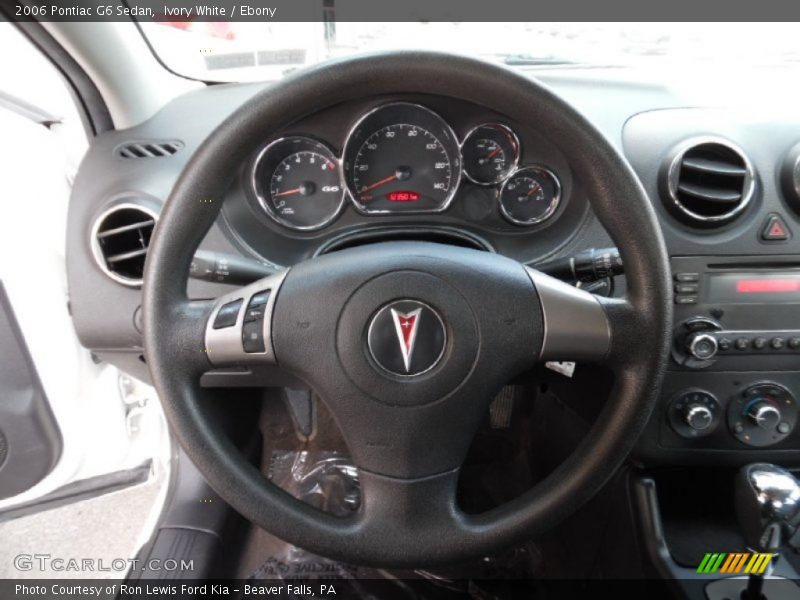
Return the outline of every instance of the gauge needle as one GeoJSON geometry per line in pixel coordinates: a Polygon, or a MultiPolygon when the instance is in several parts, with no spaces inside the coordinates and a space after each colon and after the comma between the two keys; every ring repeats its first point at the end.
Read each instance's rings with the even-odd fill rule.
{"type": "Polygon", "coordinates": [[[385,178],[372,184],[361,189],[360,192],[362,194],[365,192],[369,191],[392,181],[398,179],[397,175],[395,174],[385,178]]]}
{"type": "Polygon", "coordinates": [[[531,189],[527,194],[527,196],[530,196],[537,192],[541,187],[537,185],[537,186],[531,188],[531,189]]]}
{"type": "Polygon", "coordinates": [[[501,151],[501,149],[498,145],[486,158],[487,160],[492,158],[493,157],[501,151]]]}
{"type": "Polygon", "coordinates": [[[302,187],[287,190],[276,194],[272,197],[276,198],[284,196],[289,195],[297,194],[302,192],[302,187]]]}

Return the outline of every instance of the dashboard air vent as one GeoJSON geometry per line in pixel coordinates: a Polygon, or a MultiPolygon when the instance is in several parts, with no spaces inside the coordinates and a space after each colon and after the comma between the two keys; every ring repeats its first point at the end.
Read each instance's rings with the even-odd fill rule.
{"type": "Polygon", "coordinates": [[[131,142],[120,145],[116,149],[116,155],[122,158],[130,159],[143,158],[155,158],[172,156],[185,146],[182,141],[174,140],[169,141],[151,141],[131,142]]]}
{"type": "Polygon", "coordinates": [[[678,216],[694,224],[709,226],[721,224],[732,219],[744,210],[753,196],[755,179],[753,168],[744,153],[729,142],[722,140],[707,139],[692,141],[684,145],[671,160],[667,176],[667,191],[671,205],[678,216]]]}
{"type": "Polygon", "coordinates": [[[150,209],[135,204],[120,204],[109,209],[99,216],[94,224],[91,243],[96,261],[105,274],[117,282],[132,287],[137,287],[142,284],[145,260],[148,248],[157,217],[150,209]]]}

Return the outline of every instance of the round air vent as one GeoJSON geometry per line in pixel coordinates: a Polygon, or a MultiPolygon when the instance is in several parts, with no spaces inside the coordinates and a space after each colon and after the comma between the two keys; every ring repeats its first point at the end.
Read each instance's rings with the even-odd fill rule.
{"type": "Polygon", "coordinates": [[[158,215],[149,208],[139,205],[126,203],[116,205],[102,213],[94,223],[91,242],[94,256],[101,269],[113,280],[126,286],[137,287],[142,284],[145,260],[152,233],[158,215]]]}
{"type": "Polygon", "coordinates": [[[692,140],[682,145],[670,160],[666,175],[666,194],[668,198],[667,206],[679,217],[695,225],[712,226],[725,223],[742,213],[752,199],[755,185],[754,171],[748,159],[741,150],[726,140],[705,138],[700,140],[692,140]]]}

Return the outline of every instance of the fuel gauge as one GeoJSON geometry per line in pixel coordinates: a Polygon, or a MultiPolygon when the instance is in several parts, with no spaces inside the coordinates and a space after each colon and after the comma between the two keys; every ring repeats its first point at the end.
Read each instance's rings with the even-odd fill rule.
{"type": "Polygon", "coordinates": [[[494,185],[504,181],[516,167],[519,159],[520,145],[517,137],[511,129],[504,125],[495,123],[491,123],[478,126],[468,133],[462,145],[462,155],[465,175],[472,181],[480,185],[494,185]]]}
{"type": "Polygon", "coordinates": [[[542,167],[529,166],[518,169],[504,183],[499,193],[500,210],[504,217],[511,222],[518,225],[533,225],[546,220],[554,214],[560,202],[561,188],[558,178],[550,171],[542,167]]]}

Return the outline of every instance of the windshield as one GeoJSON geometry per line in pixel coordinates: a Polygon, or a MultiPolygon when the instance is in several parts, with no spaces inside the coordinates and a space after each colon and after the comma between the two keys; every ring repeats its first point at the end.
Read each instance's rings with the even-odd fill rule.
{"type": "Polygon", "coordinates": [[[361,52],[397,49],[419,49],[447,51],[470,55],[522,67],[543,68],[568,65],[634,67],[669,67],[678,65],[692,69],[781,65],[800,62],[800,38],[794,23],[759,24],[745,23],[603,23],[486,23],[408,22],[372,23],[332,22],[278,23],[180,21],[182,22],[141,22],[144,33],[163,62],[179,74],[206,81],[246,81],[278,79],[296,69],[329,59],[361,52]]]}

